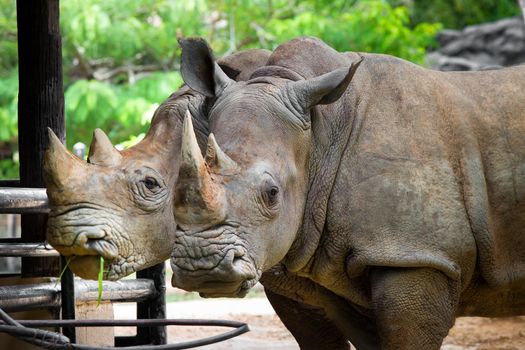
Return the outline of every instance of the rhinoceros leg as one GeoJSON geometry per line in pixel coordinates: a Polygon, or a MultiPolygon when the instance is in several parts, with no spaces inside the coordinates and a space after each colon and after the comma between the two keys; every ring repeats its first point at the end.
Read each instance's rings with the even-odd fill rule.
{"type": "Polygon", "coordinates": [[[298,302],[265,289],[266,294],[275,311],[283,323],[292,334],[302,350],[306,350],[310,349],[315,350],[350,350],[350,345],[344,336],[336,327],[333,323],[324,316],[321,309],[314,308],[298,302]]]}
{"type": "Polygon", "coordinates": [[[381,341],[381,348],[387,350],[438,350],[449,330],[453,326],[455,318],[455,311],[459,297],[459,285],[437,270],[424,268],[406,268],[392,269],[377,269],[370,271],[372,304],[381,341]]]}

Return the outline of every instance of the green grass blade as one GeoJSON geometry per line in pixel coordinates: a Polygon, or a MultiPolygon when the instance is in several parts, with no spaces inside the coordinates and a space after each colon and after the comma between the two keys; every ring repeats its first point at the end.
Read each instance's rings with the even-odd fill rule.
{"type": "Polygon", "coordinates": [[[97,308],[100,304],[102,295],[102,285],[104,269],[104,259],[101,255],[100,258],[100,269],[98,275],[98,291],[97,308]]]}
{"type": "Polygon", "coordinates": [[[58,279],[55,283],[54,287],[56,287],[61,280],[64,273],[68,267],[70,262],[77,256],[74,255],[72,256],[71,256],[67,259],[66,263],[61,272],[59,275],[58,279]]]}

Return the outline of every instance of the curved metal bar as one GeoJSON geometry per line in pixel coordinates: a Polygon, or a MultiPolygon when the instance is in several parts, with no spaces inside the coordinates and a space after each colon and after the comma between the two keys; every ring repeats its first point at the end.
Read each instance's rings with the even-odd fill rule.
{"type": "Polygon", "coordinates": [[[156,345],[144,345],[124,347],[114,348],[116,347],[95,347],[86,345],[70,344],[71,348],[82,350],[113,350],[118,349],[141,350],[176,350],[193,348],[223,341],[250,331],[247,323],[242,326],[230,331],[217,335],[199,339],[174,344],[156,345]]]}
{"type": "Polygon", "coordinates": [[[246,324],[238,321],[224,320],[196,319],[149,319],[127,320],[102,320],[96,319],[94,320],[22,320],[18,321],[22,326],[29,327],[70,327],[68,326],[80,327],[148,327],[168,325],[175,326],[207,326],[226,327],[237,328],[246,324]]]}
{"type": "Polygon", "coordinates": [[[242,322],[225,320],[181,319],[165,319],[113,320],[27,320],[19,322],[13,319],[0,308],[0,331],[19,338],[24,341],[48,349],[106,350],[125,349],[134,350],[175,350],[192,348],[211,344],[226,340],[250,331],[248,325],[242,322]],[[101,347],[71,343],[68,338],[59,333],[28,327],[94,327],[137,326],[139,327],[158,326],[162,325],[197,326],[208,326],[229,327],[234,329],[224,333],[200,339],[173,344],[155,345],[146,345],[123,347],[101,347]]]}
{"type": "Polygon", "coordinates": [[[4,332],[12,335],[16,334],[22,340],[31,344],[47,348],[55,348],[55,345],[61,344],[65,345],[69,344],[69,339],[61,334],[54,332],[43,330],[26,328],[17,321],[12,318],[0,308],[0,318],[5,325],[0,325],[0,332],[4,332]],[[47,337],[50,340],[46,340],[47,337]]]}
{"type": "Polygon", "coordinates": [[[38,340],[37,337],[41,337],[43,341],[49,342],[53,342],[58,345],[60,344],[65,345],[70,344],[69,339],[56,332],[42,330],[24,327],[15,326],[11,325],[0,325],[0,332],[4,332],[14,336],[18,336],[22,337],[25,342],[27,339],[38,340]]]}

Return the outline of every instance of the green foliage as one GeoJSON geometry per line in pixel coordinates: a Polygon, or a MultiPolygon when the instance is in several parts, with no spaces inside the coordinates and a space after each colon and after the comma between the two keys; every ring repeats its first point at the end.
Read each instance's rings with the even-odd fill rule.
{"type": "Polygon", "coordinates": [[[112,68],[125,68],[111,80],[120,79],[125,82],[127,75],[125,67],[132,69],[144,64],[146,70],[165,71],[173,70],[175,61],[179,56],[180,51],[176,37],[190,35],[197,36],[202,35],[205,27],[201,13],[206,10],[206,2],[201,0],[186,1],[130,0],[70,0],[61,2],[61,26],[63,38],[63,51],[66,80],[79,75],[104,80],[105,74],[96,73],[97,68],[104,67],[110,72],[112,68]]]}
{"type": "Polygon", "coordinates": [[[466,26],[485,22],[489,22],[508,17],[519,15],[520,11],[517,0],[435,0],[431,1],[425,0],[390,0],[390,2],[397,5],[402,4],[407,5],[410,10],[412,19],[415,23],[419,23],[429,21],[436,21],[442,23],[445,28],[461,29],[466,26]]]}
{"type": "MultiPolygon", "coordinates": [[[[130,146],[139,141],[148,127],[154,109],[182,83],[177,67],[180,53],[176,38],[187,36],[201,36],[206,38],[219,56],[238,50],[255,47],[273,49],[282,42],[301,35],[317,36],[338,50],[366,51],[392,54],[419,63],[423,63],[425,50],[434,43],[433,38],[441,26],[438,22],[444,23],[446,27],[456,27],[520,13],[514,0],[300,0],[104,0],[69,0],[60,2],[65,90],[65,110],[68,147],[79,141],[89,144],[93,130],[98,127],[106,131],[114,143],[130,146]]],[[[16,2],[12,0],[0,0],[0,121],[0,155],[16,154],[17,122],[17,69],[16,2]]],[[[16,177],[15,158],[0,159],[0,178],[16,177]]]]}
{"type": "Polygon", "coordinates": [[[3,159],[1,160],[0,161],[0,179],[15,179],[19,177],[19,162],[14,159],[3,159]]]}
{"type": "Polygon", "coordinates": [[[14,0],[1,0],[0,3],[0,73],[0,79],[7,75],[10,75],[11,71],[17,67],[17,28],[16,19],[16,8],[14,0]]]}
{"type": "Polygon", "coordinates": [[[4,72],[5,76],[0,76],[0,142],[16,142],[17,128],[17,115],[18,93],[18,73],[16,66],[10,71],[4,72]]]}
{"type": "Polygon", "coordinates": [[[339,51],[362,51],[392,54],[421,64],[424,63],[425,52],[428,47],[434,44],[434,38],[437,32],[441,28],[440,24],[421,23],[411,28],[407,9],[403,7],[393,7],[385,1],[375,0],[360,1],[346,10],[340,11],[334,11],[332,7],[317,10],[312,7],[310,11],[305,11],[295,16],[283,20],[277,19],[271,20],[268,25],[269,32],[279,43],[301,35],[312,35],[323,38],[326,42],[339,51]]]}
{"type": "Polygon", "coordinates": [[[435,34],[441,28],[440,24],[423,23],[412,26],[407,8],[403,6],[393,7],[385,0],[370,0],[354,1],[336,0],[332,1],[304,0],[289,1],[281,0],[221,0],[215,1],[211,7],[220,16],[214,21],[215,27],[210,38],[215,49],[221,52],[227,52],[250,47],[263,47],[271,50],[281,43],[296,37],[306,35],[319,37],[339,51],[365,51],[392,54],[419,63],[423,63],[425,50],[434,43],[435,34]]]}
{"type": "Polygon", "coordinates": [[[131,135],[135,135],[146,132],[152,116],[157,106],[183,83],[179,73],[155,73],[139,79],[133,84],[116,84],[91,80],[78,80],[67,89],[65,95],[66,104],[65,109],[68,146],[72,146],[75,142],[82,142],[89,145],[94,128],[100,128],[107,132],[113,143],[121,143],[129,139],[131,135]]]}

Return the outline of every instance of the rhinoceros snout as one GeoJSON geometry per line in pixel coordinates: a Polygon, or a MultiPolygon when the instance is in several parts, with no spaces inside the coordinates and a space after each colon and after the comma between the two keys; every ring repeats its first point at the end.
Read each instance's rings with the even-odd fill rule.
{"type": "Polygon", "coordinates": [[[247,257],[243,249],[229,249],[222,257],[219,253],[212,256],[193,258],[172,257],[171,262],[171,266],[173,271],[172,284],[175,287],[190,291],[196,291],[200,293],[204,296],[214,297],[225,296],[244,296],[247,292],[258,280],[258,275],[251,261],[247,257]]]}

